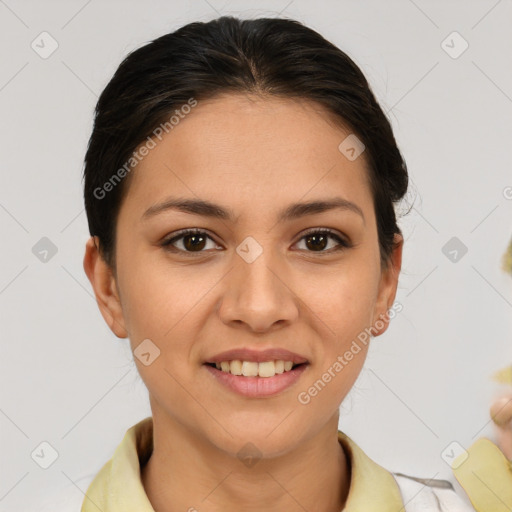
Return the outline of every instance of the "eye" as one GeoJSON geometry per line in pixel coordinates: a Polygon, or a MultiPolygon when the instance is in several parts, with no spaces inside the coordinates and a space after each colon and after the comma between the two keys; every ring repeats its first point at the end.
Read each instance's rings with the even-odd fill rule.
{"type": "Polygon", "coordinates": [[[209,239],[213,243],[213,247],[209,248],[219,248],[215,242],[205,231],[198,229],[186,229],[181,231],[176,235],[169,239],[163,241],[160,245],[167,250],[177,252],[177,251],[186,252],[203,252],[209,239]],[[177,247],[180,245],[181,243],[181,247],[177,247]]]}
{"type": "MultiPolygon", "coordinates": [[[[186,229],[179,232],[172,237],[163,241],[160,245],[166,250],[174,252],[195,253],[206,252],[208,241],[211,241],[212,245],[209,249],[221,249],[206,231],[198,229],[186,229]]],[[[333,231],[326,228],[320,229],[314,228],[301,237],[298,243],[304,240],[307,252],[311,252],[330,253],[351,247],[351,244],[333,231]],[[329,246],[329,240],[333,240],[337,243],[328,250],[324,250],[329,246]]]]}
{"type": "Polygon", "coordinates": [[[331,230],[326,228],[321,229],[312,229],[302,236],[299,242],[305,241],[306,248],[311,250],[307,252],[315,252],[330,253],[351,247],[350,243],[331,230]],[[334,240],[338,244],[328,250],[325,250],[329,243],[329,239],[334,240]]]}

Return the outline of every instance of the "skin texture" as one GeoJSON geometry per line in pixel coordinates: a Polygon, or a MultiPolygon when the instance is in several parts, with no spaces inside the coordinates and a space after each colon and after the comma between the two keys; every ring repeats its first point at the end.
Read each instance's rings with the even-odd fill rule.
{"type": "MultiPolygon", "coordinates": [[[[363,155],[351,162],[337,148],[350,132],[339,127],[321,106],[307,101],[231,94],[200,102],[137,166],[117,223],[116,274],[102,261],[92,237],[87,244],[83,263],[105,320],[117,337],[130,339],[132,350],[149,337],[161,353],[148,367],[135,358],[139,374],[148,388],[154,423],[154,452],[141,473],[144,486],[156,512],[182,511],[194,507],[202,511],[340,511],[345,502],[351,480],[347,457],[337,440],[339,407],[361,371],[369,346],[361,344],[361,350],[306,406],[298,402],[297,395],[311,386],[347,350],[358,335],[384,317],[394,302],[401,264],[403,238],[399,237],[388,270],[381,269],[375,214],[363,155]],[[310,364],[297,383],[277,396],[263,398],[246,398],[222,387],[202,364],[219,352],[240,347],[262,350],[279,346],[307,357],[310,364]],[[209,200],[233,211],[235,222],[170,210],[143,221],[144,210],[170,196],[209,200]],[[278,223],[277,212],[291,203],[333,198],[338,195],[359,205],[365,220],[353,211],[336,209],[278,223]],[[185,253],[184,238],[175,242],[176,253],[158,245],[182,228],[202,228],[210,236],[200,252],[185,253]],[[340,242],[330,238],[325,248],[307,242],[304,231],[310,228],[330,228],[353,245],[333,252],[340,242]],[[255,239],[264,251],[254,262],[246,263],[235,250],[248,235],[255,239]],[[261,458],[252,468],[242,464],[236,454],[249,441],[261,452],[261,458]]],[[[389,322],[380,322],[375,337],[386,331],[389,322]]]]}

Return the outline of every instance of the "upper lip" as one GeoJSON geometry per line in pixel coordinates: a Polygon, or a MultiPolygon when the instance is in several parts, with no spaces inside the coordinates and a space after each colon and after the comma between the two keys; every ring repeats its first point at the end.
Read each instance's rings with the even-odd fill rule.
{"type": "Polygon", "coordinates": [[[308,363],[308,359],[301,355],[282,348],[271,348],[263,350],[255,350],[247,348],[239,348],[226,351],[213,356],[206,361],[208,363],[221,363],[221,362],[237,360],[255,362],[262,362],[274,360],[278,360],[291,361],[295,364],[308,363]]]}

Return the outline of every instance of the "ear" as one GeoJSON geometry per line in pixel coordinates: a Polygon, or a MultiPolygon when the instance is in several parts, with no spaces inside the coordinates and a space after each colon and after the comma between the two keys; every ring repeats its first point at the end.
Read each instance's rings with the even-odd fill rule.
{"type": "Polygon", "coordinates": [[[394,239],[394,245],[388,267],[382,271],[377,300],[374,312],[374,316],[372,324],[372,331],[374,336],[378,336],[382,334],[387,330],[389,323],[389,318],[388,311],[392,306],[395,300],[402,260],[403,238],[400,234],[395,234],[394,239]]]}
{"type": "Polygon", "coordinates": [[[86,244],[86,248],[83,263],[84,270],[93,288],[100,311],[107,324],[115,335],[120,338],[125,338],[128,336],[122,312],[121,303],[114,275],[112,269],[103,259],[99,251],[99,238],[95,236],[89,238],[86,244]]]}

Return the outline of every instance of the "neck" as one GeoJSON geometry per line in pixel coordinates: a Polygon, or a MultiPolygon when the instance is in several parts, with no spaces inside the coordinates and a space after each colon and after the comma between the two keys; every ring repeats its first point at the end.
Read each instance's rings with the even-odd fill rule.
{"type": "Polygon", "coordinates": [[[313,437],[297,444],[295,449],[277,457],[259,460],[248,468],[237,459],[227,454],[182,426],[165,419],[160,421],[153,410],[153,452],[141,472],[142,483],[155,512],[197,511],[211,512],[258,511],[275,512],[285,510],[292,512],[303,512],[308,509],[323,512],[340,512],[345,504],[350,484],[350,468],[348,458],[338,440],[338,413],[313,437]]]}

